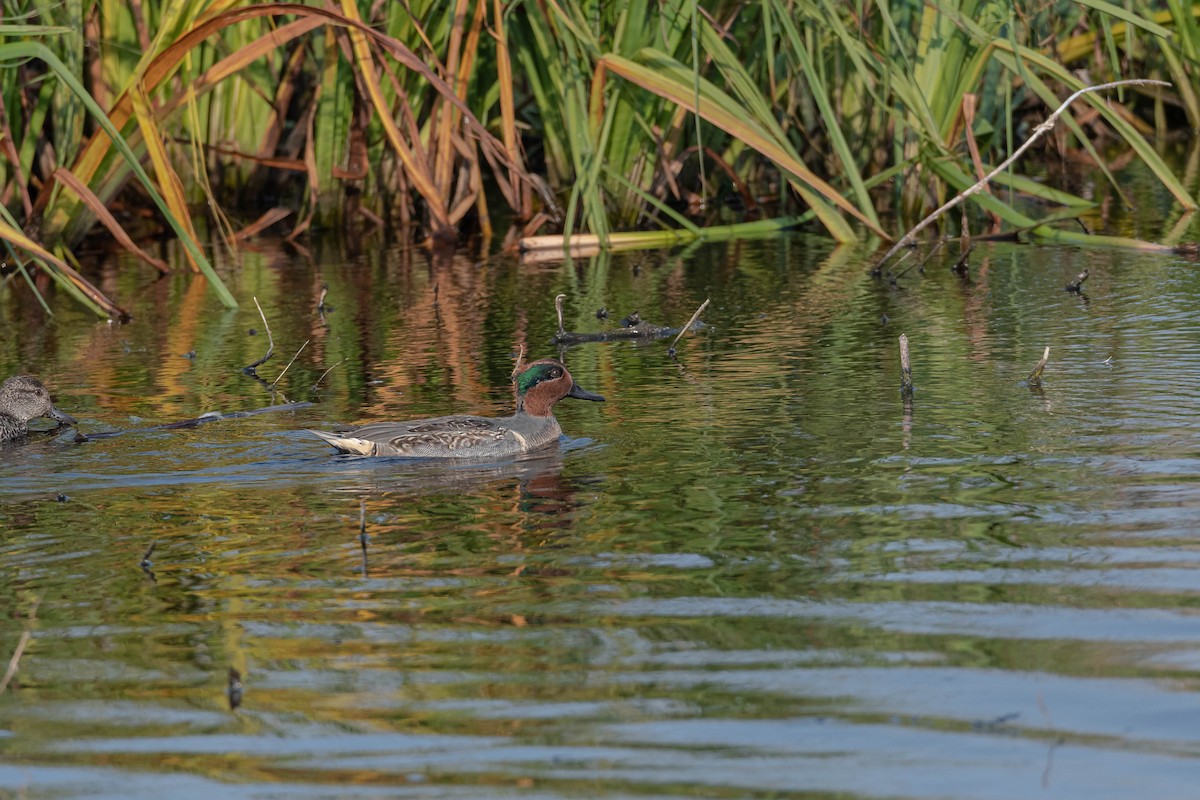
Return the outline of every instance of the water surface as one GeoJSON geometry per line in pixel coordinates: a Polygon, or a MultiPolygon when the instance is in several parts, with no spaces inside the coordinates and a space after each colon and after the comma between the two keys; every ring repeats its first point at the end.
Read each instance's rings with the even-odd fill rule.
{"type": "Polygon", "coordinates": [[[11,286],[0,292],[0,372],[41,374],[87,433],[134,428],[288,401],[312,401],[304,410],[75,443],[70,434],[41,436],[0,458],[0,667],[31,630],[14,682],[0,698],[0,793],[44,797],[946,797],[1189,797],[1200,769],[1200,456],[1200,272],[1180,257],[981,243],[964,281],[939,257],[892,285],[868,276],[871,254],[800,235],[550,266],[429,256],[382,246],[356,255],[328,242],[307,261],[269,242],[244,250],[226,270],[242,308],[227,313],[202,284],[181,275],[158,281],[125,260],[105,265],[102,283],[135,317],[127,326],[100,324],[60,300],[52,324],[11,286]],[[577,381],[609,402],[560,404],[561,446],[514,462],[448,465],[336,456],[305,428],[458,412],[508,414],[514,351],[553,356],[554,295],[562,292],[571,330],[600,330],[634,309],[655,323],[680,325],[708,297],[707,329],[684,340],[674,361],[664,342],[584,344],[564,356],[577,381]],[[911,338],[917,391],[911,405],[900,399],[897,336],[911,338]],[[240,372],[268,346],[252,296],[265,310],[278,353],[255,381],[240,372]],[[1041,388],[1023,382],[1045,345],[1053,349],[1041,388]],[[229,668],[245,683],[240,709],[229,710],[229,668]],[[1062,289],[1085,266],[1092,272],[1081,298],[1062,289]],[[268,385],[308,340],[272,393],[268,385]],[[314,310],[324,283],[331,312],[314,310]]]}

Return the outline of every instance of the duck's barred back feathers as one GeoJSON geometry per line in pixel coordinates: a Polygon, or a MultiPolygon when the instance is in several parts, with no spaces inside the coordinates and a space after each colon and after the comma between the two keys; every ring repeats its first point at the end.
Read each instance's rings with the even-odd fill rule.
{"type": "Polygon", "coordinates": [[[445,430],[472,430],[487,429],[492,427],[492,423],[487,419],[460,418],[445,420],[423,425],[410,426],[409,431],[413,433],[420,433],[445,430]]]}

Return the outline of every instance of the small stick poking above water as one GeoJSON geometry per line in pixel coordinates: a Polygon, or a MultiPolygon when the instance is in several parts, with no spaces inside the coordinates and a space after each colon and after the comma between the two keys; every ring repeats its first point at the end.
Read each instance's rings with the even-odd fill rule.
{"type": "Polygon", "coordinates": [[[1044,369],[1048,362],[1050,349],[1047,345],[1041,358],[1037,363],[1028,377],[1027,381],[1030,386],[1041,386],[1041,377],[1044,369]]]}
{"type": "Polygon", "coordinates": [[[1065,287],[1066,291],[1074,293],[1080,293],[1082,290],[1082,284],[1089,278],[1089,272],[1086,268],[1080,273],[1079,273],[1075,280],[1068,283],[1065,287]]]}
{"type": "MultiPolygon", "coordinates": [[[[18,671],[20,660],[32,636],[31,630],[27,627],[22,633],[11,657],[6,671],[0,682],[0,694],[3,694],[18,671]]],[[[29,616],[30,624],[36,619],[36,614],[41,598],[35,598],[29,616]]]]}
{"type": "Polygon", "coordinates": [[[366,530],[366,520],[365,516],[366,510],[366,504],[365,499],[360,498],[360,530],[359,535],[362,558],[362,570],[364,578],[368,577],[368,559],[367,555],[368,537],[366,530]]]}
{"type": "Polygon", "coordinates": [[[518,374],[520,373],[524,363],[525,348],[523,344],[519,344],[519,348],[518,353],[514,367],[510,376],[510,379],[515,381],[518,374]]]}
{"type": "Polygon", "coordinates": [[[236,668],[230,667],[228,671],[227,697],[231,711],[236,711],[241,704],[243,696],[244,686],[240,672],[236,668]]]}
{"type": "Polygon", "coordinates": [[[693,325],[710,302],[710,298],[707,298],[698,308],[676,337],[668,349],[668,355],[674,357],[676,353],[675,347],[683,336],[693,325]]]}
{"type": "Polygon", "coordinates": [[[344,362],[347,359],[342,359],[324,371],[311,388],[313,392],[317,390],[321,381],[335,368],[344,362]]]}
{"type": "Polygon", "coordinates": [[[908,342],[908,337],[902,333],[899,339],[901,366],[901,393],[907,397],[911,397],[913,391],[913,387],[909,349],[908,342]]]}
{"type": "Polygon", "coordinates": [[[311,340],[306,340],[297,352],[288,363],[280,374],[270,385],[270,388],[273,389],[297,358],[311,340]]]}
{"type": "Polygon", "coordinates": [[[253,299],[261,317],[268,336],[269,346],[265,355],[242,369],[245,374],[257,377],[256,368],[272,358],[274,354],[273,336],[270,328],[260,304],[255,296],[253,299]]]}
{"type": "Polygon", "coordinates": [[[555,298],[555,305],[557,317],[558,329],[557,328],[559,337],[563,336],[565,332],[563,309],[563,303],[566,298],[566,294],[558,294],[555,298]]]}

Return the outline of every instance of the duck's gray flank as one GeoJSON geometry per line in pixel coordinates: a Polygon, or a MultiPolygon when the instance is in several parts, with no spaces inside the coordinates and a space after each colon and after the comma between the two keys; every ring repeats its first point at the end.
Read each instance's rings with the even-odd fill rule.
{"type": "Polygon", "coordinates": [[[32,419],[39,417],[48,417],[70,425],[76,424],[75,419],[55,407],[45,386],[37,379],[29,376],[19,375],[8,378],[0,386],[0,443],[7,442],[24,437],[28,431],[27,423],[32,419]]]}

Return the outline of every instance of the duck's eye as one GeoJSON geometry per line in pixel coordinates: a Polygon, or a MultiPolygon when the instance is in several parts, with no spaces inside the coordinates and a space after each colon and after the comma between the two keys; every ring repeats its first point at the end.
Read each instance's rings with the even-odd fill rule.
{"type": "Polygon", "coordinates": [[[553,368],[549,373],[550,378],[558,378],[562,376],[562,371],[557,368],[553,368]]]}

